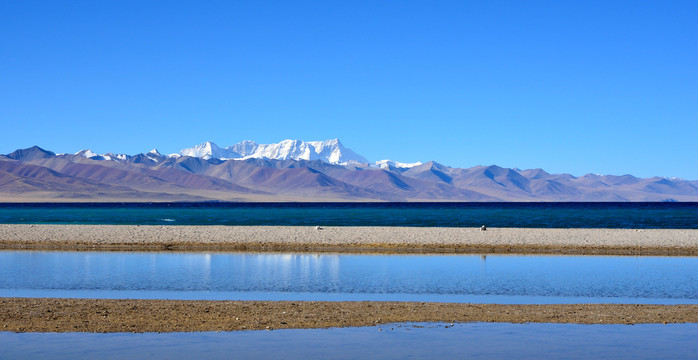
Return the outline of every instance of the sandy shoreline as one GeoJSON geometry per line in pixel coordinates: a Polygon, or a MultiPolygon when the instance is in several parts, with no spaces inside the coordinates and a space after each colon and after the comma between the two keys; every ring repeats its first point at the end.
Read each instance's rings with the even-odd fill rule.
{"type": "Polygon", "coordinates": [[[639,305],[615,304],[514,305],[435,303],[407,302],[318,302],[260,301],[211,301],[143,300],[68,299],[26,298],[0,298],[0,331],[27,332],[168,332],[266,330],[293,328],[317,328],[370,326],[379,324],[405,322],[477,322],[611,324],[672,323],[698,322],[698,305],[639,305]]]}
{"type": "Polygon", "coordinates": [[[324,227],[318,231],[314,227],[272,226],[147,226],[125,225],[28,225],[0,224],[0,249],[78,250],[197,251],[261,251],[391,253],[527,253],[617,255],[674,255],[693,256],[698,255],[698,229],[572,229],[508,228],[491,228],[485,231],[473,228],[373,227],[324,227]]]}

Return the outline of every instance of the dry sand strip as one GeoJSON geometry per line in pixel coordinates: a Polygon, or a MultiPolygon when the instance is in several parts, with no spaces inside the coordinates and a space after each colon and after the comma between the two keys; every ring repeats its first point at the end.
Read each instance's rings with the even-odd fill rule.
{"type": "Polygon", "coordinates": [[[61,299],[42,298],[0,298],[0,331],[25,332],[169,332],[258,330],[267,329],[351,327],[404,322],[472,322],[618,324],[698,322],[698,305],[633,305],[625,304],[513,305],[437,303],[397,302],[345,302],[225,301],[61,299]]]}
{"type": "Polygon", "coordinates": [[[30,225],[0,224],[0,249],[82,250],[193,251],[283,251],[306,252],[403,253],[527,253],[617,255],[673,255],[698,256],[698,229],[567,229],[513,228],[491,228],[485,231],[474,228],[384,227],[325,227],[319,228],[303,226],[183,226],[91,225],[30,225]]]}

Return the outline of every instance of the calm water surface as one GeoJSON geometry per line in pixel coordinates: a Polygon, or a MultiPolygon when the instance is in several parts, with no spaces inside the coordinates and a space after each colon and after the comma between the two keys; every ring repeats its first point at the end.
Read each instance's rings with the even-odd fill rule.
{"type": "Polygon", "coordinates": [[[78,204],[0,204],[0,223],[53,224],[157,224],[180,225],[226,225],[371,226],[478,227],[483,224],[492,227],[585,228],[698,228],[698,203],[167,203],[126,204],[122,203],[101,204],[82,203],[78,204]]]}
{"type": "Polygon", "coordinates": [[[375,327],[310,330],[289,330],[205,333],[130,334],[52,333],[14,333],[0,332],[0,342],[3,348],[0,357],[11,359],[29,358],[34,359],[246,359],[306,359],[310,358],[337,359],[448,359],[456,358],[499,359],[692,359],[698,352],[698,324],[592,325],[560,324],[527,324],[469,323],[447,328],[444,324],[421,324],[416,327],[404,324],[386,325],[375,327]]]}
{"type": "Polygon", "coordinates": [[[679,303],[698,303],[698,257],[650,257],[425,255],[279,254],[231,253],[51,252],[28,251],[0,251],[0,296],[124,298],[275,300],[380,300],[503,303],[572,303],[597,302],[674,304],[679,303]]]}

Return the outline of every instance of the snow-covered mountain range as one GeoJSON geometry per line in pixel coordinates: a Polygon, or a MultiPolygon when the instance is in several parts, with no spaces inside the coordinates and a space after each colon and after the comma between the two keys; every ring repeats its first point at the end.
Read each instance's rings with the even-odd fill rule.
{"type": "MultiPolygon", "coordinates": [[[[374,162],[370,162],[364,157],[344,146],[339,139],[332,139],[321,141],[307,141],[287,139],[275,144],[261,144],[248,140],[223,148],[210,141],[205,142],[193,147],[182,149],[179,153],[170,155],[167,157],[177,157],[186,156],[204,159],[236,160],[257,159],[286,160],[318,160],[335,165],[366,165],[381,168],[393,167],[406,168],[421,165],[421,162],[409,163],[403,163],[390,160],[381,160],[374,162]]],[[[131,157],[125,154],[98,154],[90,150],[86,149],[78,152],[75,155],[93,159],[98,158],[104,160],[125,160],[131,157]]],[[[163,156],[158,150],[154,149],[145,154],[156,161],[163,156]]]]}
{"type": "Polygon", "coordinates": [[[495,165],[454,168],[432,161],[425,163],[402,163],[386,160],[371,162],[334,140],[306,142],[296,140],[286,140],[276,144],[262,144],[246,141],[224,148],[209,142],[167,156],[154,149],[146,153],[134,155],[108,153],[98,154],[87,149],[74,154],[57,154],[36,146],[0,156],[0,201],[201,201],[212,200],[235,201],[698,201],[698,181],[659,177],[641,178],[632,176],[551,174],[541,169],[503,168],[495,165]]]}
{"type": "Polygon", "coordinates": [[[184,149],[179,152],[179,156],[188,156],[206,159],[215,158],[224,160],[231,159],[243,160],[248,158],[284,160],[290,159],[295,160],[321,160],[330,164],[340,165],[359,164],[365,164],[370,163],[367,159],[346,147],[337,139],[333,139],[322,141],[289,140],[291,139],[272,144],[258,144],[253,141],[247,140],[225,148],[221,148],[212,142],[205,142],[194,147],[184,149]]]}

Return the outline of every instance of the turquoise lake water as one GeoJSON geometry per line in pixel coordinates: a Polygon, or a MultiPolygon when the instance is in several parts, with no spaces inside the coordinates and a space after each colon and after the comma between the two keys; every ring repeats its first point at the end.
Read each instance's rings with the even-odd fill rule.
{"type": "Polygon", "coordinates": [[[84,203],[80,204],[0,204],[0,223],[95,224],[156,224],[179,225],[287,225],[310,226],[318,225],[331,226],[409,226],[478,227],[484,224],[491,227],[592,228],[675,228],[698,229],[698,203],[277,203],[176,203],[162,204],[84,203]]]}

